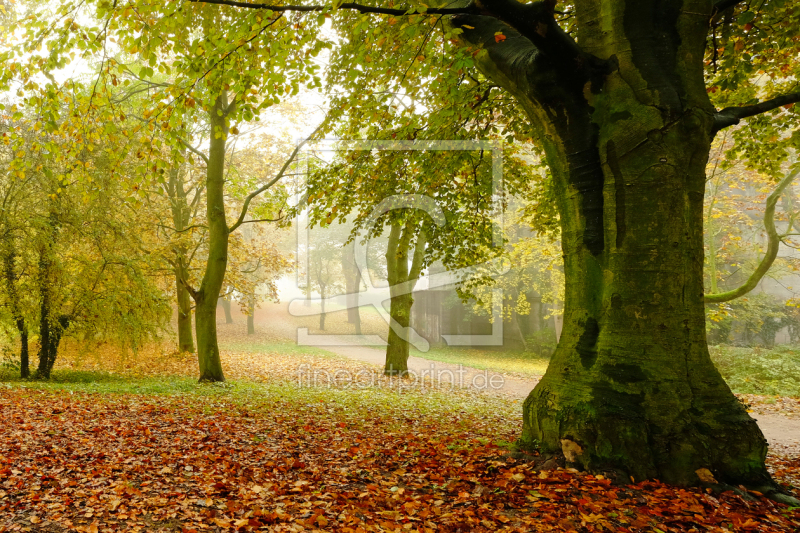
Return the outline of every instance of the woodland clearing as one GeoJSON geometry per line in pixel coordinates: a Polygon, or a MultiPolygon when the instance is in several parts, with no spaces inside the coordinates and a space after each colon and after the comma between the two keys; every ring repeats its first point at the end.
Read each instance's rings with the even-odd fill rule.
{"type": "MultiPolygon", "coordinates": [[[[330,383],[298,386],[297,367],[302,364],[316,370],[372,370],[371,365],[309,347],[297,347],[262,333],[247,338],[242,322],[220,327],[227,384],[197,384],[195,356],[165,354],[159,346],[124,357],[108,344],[87,353],[68,342],[51,382],[5,382],[0,390],[3,445],[0,454],[0,531],[303,531],[606,531],[629,532],[735,531],[790,532],[800,528],[800,512],[751,493],[748,500],[730,491],[716,494],[704,490],[675,488],[655,481],[621,480],[581,473],[554,462],[512,454],[512,444],[521,424],[521,400],[507,395],[482,394],[419,383],[398,388],[381,382],[359,387],[330,383]]],[[[772,450],[767,461],[776,480],[790,492],[800,485],[800,459],[793,449],[772,450]]],[[[747,396],[755,411],[797,406],[797,400],[747,396]]]]}

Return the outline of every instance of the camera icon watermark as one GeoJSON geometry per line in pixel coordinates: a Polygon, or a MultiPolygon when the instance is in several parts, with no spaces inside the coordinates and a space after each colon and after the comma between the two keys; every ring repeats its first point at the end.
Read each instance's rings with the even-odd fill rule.
{"type": "MultiPolygon", "coordinates": [[[[429,351],[430,343],[413,325],[403,326],[394,320],[384,304],[393,297],[408,295],[420,290],[415,280],[389,286],[376,284],[370,276],[366,246],[355,247],[355,263],[363,290],[330,296],[321,294],[311,298],[311,277],[310,250],[312,246],[308,215],[305,209],[297,222],[297,288],[307,292],[307,297],[291,300],[288,313],[298,317],[324,314],[326,310],[345,310],[353,307],[374,309],[394,333],[422,352],[429,351]]],[[[387,141],[379,140],[345,141],[337,140],[308,143],[303,147],[303,151],[315,152],[366,151],[370,152],[401,151],[439,152],[448,151],[478,151],[491,157],[491,199],[487,211],[491,213],[492,246],[503,246],[503,155],[500,143],[492,141],[387,141]]],[[[380,200],[369,215],[365,227],[371,227],[384,215],[393,210],[412,209],[421,211],[438,227],[444,226],[446,219],[444,211],[435,196],[419,194],[394,194],[380,200]]],[[[502,288],[492,288],[491,293],[491,333],[485,334],[440,333],[440,337],[448,346],[499,346],[503,344],[503,321],[502,317],[503,293],[502,288]]],[[[499,276],[508,271],[510,265],[500,261],[483,263],[440,272],[428,272],[425,276],[425,291],[436,290],[469,280],[477,274],[484,275],[488,270],[499,276]]],[[[376,334],[310,334],[308,327],[298,327],[296,344],[308,346],[387,346],[387,340],[376,334]]]]}

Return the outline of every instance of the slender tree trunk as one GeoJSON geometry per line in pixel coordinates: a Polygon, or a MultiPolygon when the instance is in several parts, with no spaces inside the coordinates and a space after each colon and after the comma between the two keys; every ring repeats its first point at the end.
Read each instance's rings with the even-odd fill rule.
{"type": "Polygon", "coordinates": [[[49,359],[51,352],[51,338],[53,317],[51,315],[51,290],[50,283],[51,269],[50,248],[48,244],[41,244],[39,252],[39,270],[38,277],[40,302],[39,343],[38,365],[36,375],[40,379],[49,379],[51,367],[49,363],[49,359]]]}
{"type": "Polygon", "coordinates": [[[200,381],[219,382],[224,380],[217,338],[216,317],[217,302],[224,280],[227,263],[228,239],[229,233],[225,214],[224,191],[224,171],[226,144],[228,129],[226,118],[228,110],[227,97],[223,94],[216,101],[209,114],[211,129],[206,181],[208,237],[208,255],[205,272],[199,289],[195,294],[195,318],[198,354],[200,370],[200,381]]]}
{"type": "Polygon", "coordinates": [[[47,366],[47,376],[49,379],[57,357],[58,351],[62,337],[71,322],[70,317],[62,315],[50,326],[50,336],[48,349],[47,366]]]}
{"type": "Polygon", "coordinates": [[[4,257],[4,275],[9,306],[20,336],[20,374],[22,378],[30,378],[29,360],[28,329],[20,308],[19,297],[16,284],[17,279],[16,274],[15,261],[17,256],[13,244],[11,235],[6,235],[7,242],[4,257]]]}
{"type": "Polygon", "coordinates": [[[361,329],[360,310],[358,306],[360,286],[360,273],[355,260],[355,247],[357,244],[355,241],[349,245],[344,247],[342,251],[342,266],[345,278],[346,286],[348,307],[347,311],[349,323],[354,324],[355,333],[361,335],[361,329]]]}
{"type": "Polygon", "coordinates": [[[522,446],[563,453],[571,464],[593,471],[621,471],[638,479],[653,478],[679,485],[699,485],[698,469],[707,469],[721,482],[775,490],[764,463],[768,444],[756,424],[730,390],[710,359],[706,342],[703,294],[703,201],[706,163],[714,130],[714,112],[704,88],[703,59],[711,3],[689,0],[680,3],[625,0],[601,1],[595,9],[577,8],[580,45],[554,21],[552,1],[524,5],[488,0],[480,6],[517,28],[491,18],[467,16],[454,19],[469,41],[485,44],[489,54],[479,64],[488,77],[514,94],[539,135],[550,167],[561,224],[566,283],[562,336],[545,375],[525,401],[522,446]],[[498,30],[507,37],[501,44],[494,41],[498,30]]]}
{"type": "Polygon", "coordinates": [[[50,301],[49,294],[42,294],[40,309],[40,323],[38,364],[36,377],[40,379],[49,379],[51,366],[49,364],[49,359],[51,352],[51,334],[50,301]]]}
{"type": "MultiPolygon", "coordinates": [[[[184,283],[188,281],[188,265],[187,250],[182,246],[175,251],[175,269],[176,295],[178,310],[178,345],[181,352],[193,353],[195,349],[192,330],[191,309],[191,297],[184,283]]],[[[191,216],[183,176],[180,167],[176,166],[170,170],[169,181],[166,187],[170,198],[174,228],[176,232],[184,232],[188,226],[191,216]]]]}
{"type": "Polygon", "coordinates": [[[176,288],[178,308],[178,339],[179,351],[184,352],[192,353],[195,352],[192,328],[191,296],[186,288],[180,280],[182,275],[176,271],[176,288]]]}
{"type": "Polygon", "coordinates": [[[233,319],[231,311],[231,302],[225,298],[219,298],[219,302],[223,309],[225,318],[225,324],[233,324],[233,319]]]}
{"type": "Polygon", "coordinates": [[[325,303],[326,293],[325,288],[325,284],[320,281],[319,283],[320,289],[321,307],[321,311],[319,321],[319,326],[320,330],[325,330],[325,322],[326,318],[325,303]]]}
{"type": "Polygon", "coordinates": [[[526,339],[524,334],[522,330],[519,318],[519,314],[513,311],[512,316],[512,320],[514,324],[515,328],[520,340],[523,351],[527,351],[528,348],[526,339]]]}
{"type": "Polygon", "coordinates": [[[24,319],[19,319],[16,323],[20,336],[20,376],[24,379],[30,377],[29,348],[28,330],[26,325],[24,319]]]}
{"type": "Polygon", "coordinates": [[[426,242],[425,231],[418,232],[412,263],[409,267],[409,250],[411,241],[419,227],[409,221],[404,227],[397,224],[391,227],[386,255],[388,280],[390,287],[390,313],[392,324],[389,332],[384,373],[388,375],[398,375],[403,376],[408,373],[408,361],[410,349],[407,331],[410,325],[413,297],[411,292],[421,273],[426,242]]]}
{"type": "Polygon", "coordinates": [[[247,327],[247,334],[250,335],[255,334],[254,316],[256,308],[255,305],[255,295],[252,295],[251,300],[248,306],[247,327]]]}

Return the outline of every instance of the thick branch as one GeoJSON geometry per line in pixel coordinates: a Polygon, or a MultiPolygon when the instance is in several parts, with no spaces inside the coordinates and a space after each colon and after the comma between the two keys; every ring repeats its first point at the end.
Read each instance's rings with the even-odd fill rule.
{"type": "Polygon", "coordinates": [[[411,280],[415,281],[420,277],[424,263],[425,248],[427,243],[427,234],[425,230],[421,229],[416,242],[411,266],[408,278],[411,280]]]}
{"type": "Polygon", "coordinates": [[[266,184],[251,193],[246,197],[239,216],[236,222],[229,228],[228,232],[231,233],[244,223],[251,201],[262,193],[267,190],[284,177],[285,173],[298,154],[301,148],[319,132],[327,122],[327,118],[304,140],[297,145],[276,176],[266,184]]]}
{"type": "Polygon", "coordinates": [[[714,125],[712,133],[715,133],[722,129],[739,123],[741,119],[764,113],[782,106],[800,102],[800,91],[795,92],[783,95],[753,105],[737,107],[728,107],[716,113],[714,117],[714,125]]]}
{"type": "MultiPolygon", "coordinates": [[[[397,9],[369,6],[350,2],[346,2],[339,5],[337,9],[353,10],[363,14],[382,14],[400,16],[418,13],[425,13],[435,15],[474,14],[478,12],[477,7],[471,3],[465,7],[449,8],[426,8],[422,6],[397,9]]],[[[308,12],[333,11],[332,5],[277,5],[242,2],[230,0],[188,0],[191,2],[221,5],[251,9],[261,9],[276,12],[308,12]]]]}
{"type": "Polygon", "coordinates": [[[732,300],[749,292],[755,288],[773,264],[777,256],[782,236],[777,233],[774,221],[774,214],[776,205],[783,192],[800,172],[800,168],[794,172],[790,172],[778,185],[768,198],[764,216],[764,223],[768,238],[767,252],[757,268],[746,282],[738,288],[722,293],[704,295],[704,301],[718,303],[732,300]]]}
{"type": "Polygon", "coordinates": [[[712,14],[712,18],[719,14],[731,7],[744,2],[744,0],[717,0],[713,3],[712,14]]]}

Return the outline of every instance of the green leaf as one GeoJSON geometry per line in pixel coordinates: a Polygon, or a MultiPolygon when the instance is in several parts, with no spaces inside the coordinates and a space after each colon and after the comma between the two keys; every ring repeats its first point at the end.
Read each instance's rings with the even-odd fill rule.
{"type": "Polygon", "coordinates": [[[737,19],[737,24],[743,25],[752,22],[755,18],[755,12],[748,10],[741,14],[737,19]]]}

